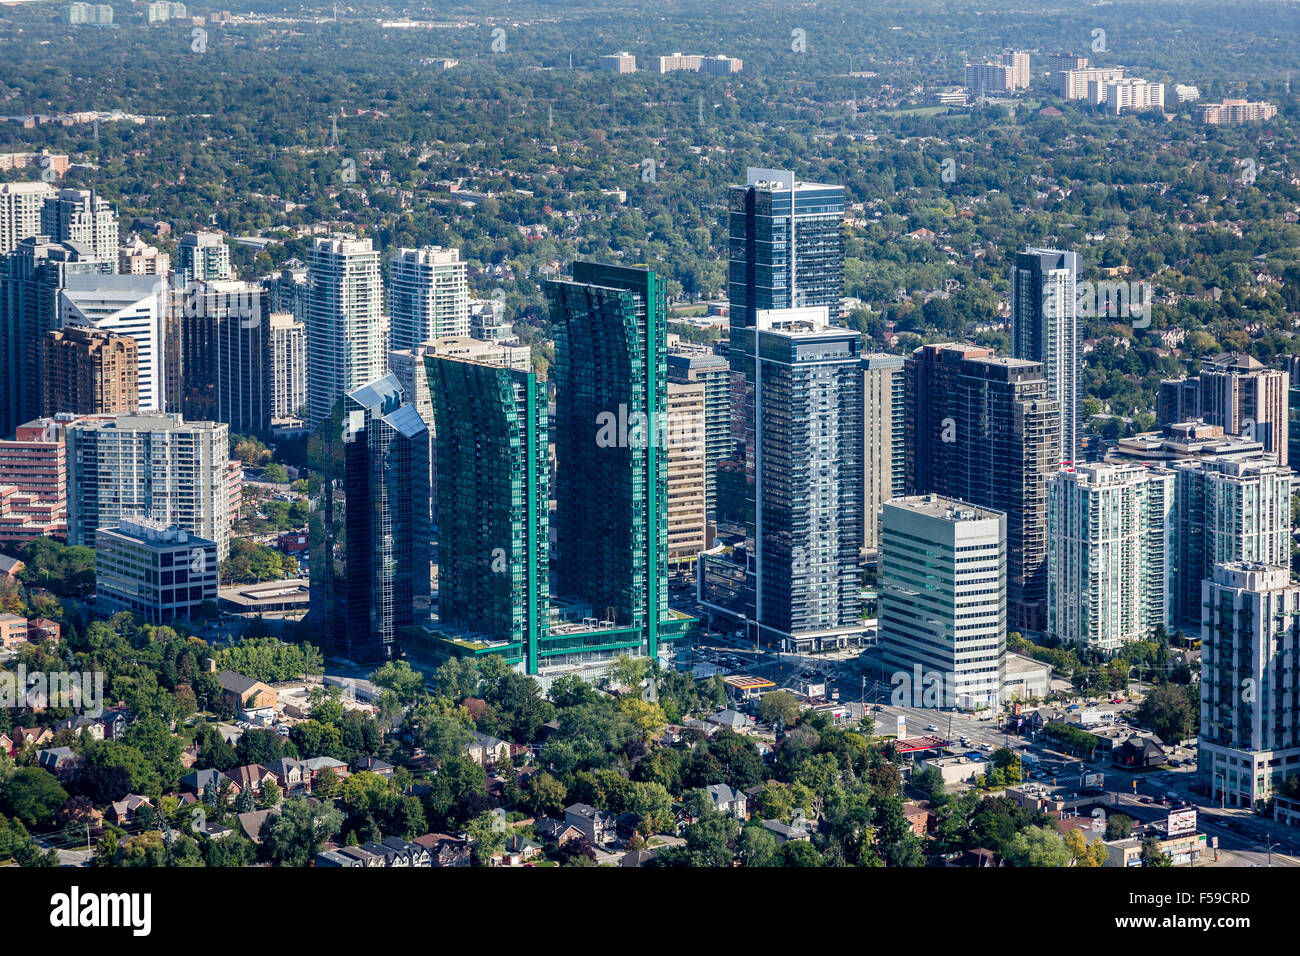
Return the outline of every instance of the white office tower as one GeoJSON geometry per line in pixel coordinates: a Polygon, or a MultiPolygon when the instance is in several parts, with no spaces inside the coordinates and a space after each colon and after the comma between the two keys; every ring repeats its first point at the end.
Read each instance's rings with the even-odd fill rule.
{"type": "Polygon", "coordinates": [[[325,419],[345,392],[385,376],[388,335],[387,319],[383,311],[380,254],[374,250],[370,239],[359,239],[346,233],[317,238],[309,255],[305,311],[308,358],[308,424],[314,426],[325,419]]]}
{"type": "Polygon", "coordinates": [[[1048,632],[1055,637],[1109,653],[1117,651],[1130,641],[1147,639],[1157,625],[1169,625],[1171,615],[1170,562],[1175,478],[1171,471],[1127,464],[1086,464],[1054,474],[1049,481],[1048,592],[1048,632]]]}
{"type": "Polygon", "coordinates": [[[1201,711],[1197,776],[1214,801],[1253,809],[1269,799],[1287,778],[1300,774],[1300,587],[1290,581],[1289,565],[1235,562],[1216,565],[1212,578],[1201,583],[1201,711]]]}
{"type": "Polygon", "coordinates": [[[942,681],[941,705],[969,709],[998,708],[1005,672],[1006,636],[1006,517],[1003,513],[936,495],[898,497],[884,503],[881,510],[879,576],[879,634],[885,665],[907,683],[919,697],[918,682],[942,681]]]}
{"type": "Polygon", "coordinates": [[[111,263],[116,271],[119,243],[119,228],[116,214],[106,201],[90,190],[70,188],[63,188],[46,197],[41,212],[41,233],[56,241],[68,241],[81,243],[91,249],[95,257],[111,263]]]}
{"type": "Polygon", "coordinates": [[[1057,400],[1061,405],[1060,461],[1076,462],[1081,457],[1082,437],[1080,373],[1081,357],[1076,298],[1078,254],[1056,250],[1031,248],[1017,255],[1011,276],[1011,338],[1014,357],[1043,363],[1050,398],[1057,400]]]}
{"type": "Polygon", "coordinates": [[[177,414],[123,414],[86,417],[69,424],[66,430],[68,477],[68,544],[94,547],[97,529],[119,525],[122,519],[138,515],[179,527],[216,543],[219,561],[228,557],[232,507],[227,424],[216,422],[187,422],[177,414]]]}
{"type": "Polygon", "coordinates": [[[269,318],[269,342],[271,365],[271,412],[273,424],[299,417],[305,409],[307,401],[306,348],[305,326],[288,313],[272,313],[269,318]]]}
{"type": "Polygon", "coordinates": [[[14,251],[23,239],[30,238],[41,234],[41,217],[46,198],[54,195],[55,189],[44,181],[0,183],[0,256],[14,251]]]}
{"type": "Polygon", "coordinates": [[[139,402],[141,411],[164,411],[168,369],[165,333],[169,296],[166,279],[144,275],[69,275],[58,299],[58,323],[60,327],[69,325],[88,326],[132,338],[137,342],[139,402]]]}
{"type": "Polygon", "coordinates": [[[223,281],[234,279],[230,250],[220,232],[198,231],[183,234],[178,244],[176,272],[182,284],[194,281],[223,281]]]}
{"type": "Polygon", "coordinates": [[[457,249],[427,246],[420,248],[402,248],[390,262],[389,303],[392,349],[408,349],[430,339],[470,335],[470,304],[466,267],[457,249]]]}

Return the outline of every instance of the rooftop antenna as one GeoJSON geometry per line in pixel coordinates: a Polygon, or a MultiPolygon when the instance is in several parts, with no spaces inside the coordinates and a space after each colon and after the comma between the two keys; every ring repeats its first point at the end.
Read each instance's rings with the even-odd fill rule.
{"type": "Polygon", "coordinates": [[[331,146],[336,148],[339,144],[337,121],[337,116],[332,116],[331,119],[332,128],[331,133],[331,146]]]}

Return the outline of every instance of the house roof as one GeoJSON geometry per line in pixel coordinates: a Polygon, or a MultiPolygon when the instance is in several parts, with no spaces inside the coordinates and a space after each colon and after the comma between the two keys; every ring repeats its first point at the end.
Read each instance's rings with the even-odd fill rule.
{"type": "Polygon", "coordinates": [[[228,670],[222,670],[217,675],[217,681],[222,688],[235,694],[242,695],[261,682],[255,680],[239,673],[228,670]]]}
{"type": "Polygon", "coordinates": [[[714,784],[704,788],[709,794],[715,803],[732,803],[746,799],[743,792],[726,784],[714,784]]]}

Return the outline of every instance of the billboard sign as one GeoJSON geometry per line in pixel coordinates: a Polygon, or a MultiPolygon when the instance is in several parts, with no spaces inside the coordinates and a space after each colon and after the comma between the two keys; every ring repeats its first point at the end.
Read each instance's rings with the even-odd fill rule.
{"type": "Polygon", "coordinates": [[[1197,812],[1195,808],[1170,811],[1167,820],[1167,836],[1172,837],[1197,832],[1197,812]]]}

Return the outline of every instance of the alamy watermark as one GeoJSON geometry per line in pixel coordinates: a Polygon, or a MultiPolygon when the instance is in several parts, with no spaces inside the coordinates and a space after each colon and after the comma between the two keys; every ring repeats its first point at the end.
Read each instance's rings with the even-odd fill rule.
{"type": "MultiPolygon", "coordinates": [[[[1075,283],[1074,308],[1076,317],[1098,317],[1130,320],[1134,329],[1150,328],[1154,284],[1146,280],[1136,281],[1105,281],[1094,284],[1088,281],[1075,283]]],[[[1043,302],[1046,315],[1053,316],[1062,314],[1062,287],[1056,284],[1049,284],[1044,291],[1043,302]]]]}
{"type": "Polygon", "coordinates": [[[697,412],[646,413],[638,411],[629,412],[627,404],[620,404],[617,411],[602,411],[596,417],[596,445],[602,448],[623,448],[644,449],[652,447],[662,450],[697,445],[703,452],[705,431],[705,416],[697,412]]]}
{"type": "Polygon", "coordinates": [[[103,671],[34,672],[28,675],[24,664],[19,664],[16,670],[0,672],[0,708],[9,709],[67,708],[79,711],[88,717],[97,718],[103,714],[103,671]]]}

